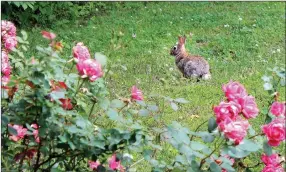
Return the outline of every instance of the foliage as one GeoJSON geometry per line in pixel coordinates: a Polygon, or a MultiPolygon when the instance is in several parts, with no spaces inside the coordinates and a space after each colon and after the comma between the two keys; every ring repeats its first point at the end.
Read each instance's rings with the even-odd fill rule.
{"type": "Polygon", "coordinates": [[[86,19],[88,19],[97,15],[101,15],[107,12],[111,8],[115,8],[120,3],[114,2],[115,3],[97,2],[27,2],[3,1],[1,5],[2,5],[2,18],[5,19],[11,20],[18,24],[22,26],[27,26],[36,24],[39,25],[45,25],[50,26],[56,22],[60,24],[66,24],[72,22],[77,22],[80,18],[82,23],[86,19]]]}
{"type": "MultiPolygon", "coordinates": [[[[161,121],[155,123],[156,128],[157,126],[161,127],[166,125],[169,126],[171,132],[178,133],[176,130],[174,132],[173,130],[178,128],[180,132],[182,128],[183,131],[183,135],[187,133],[188,136],[193,137],[192,141],[190,144],[190,149],[195,149],[195,156],[198,156],[200,152],[201,154],[205,155],[204,150],[200,144],[205,145],[201,143],[203,142],[207,142],[206,145],[211,148],[215,148],[219,146],[220,140],[216,140],[218,139],[215,134],[216,134],[216,125],[214,124],[214,120],[209,120],[208,127],[209,132],[198,132],[197,134],[193,133],[190,129],[194,131],[199,131],[199,129],[197,130],[196,128],[198,125],[202,127],[203,125],[198,124],[198,122],[193,122],[192,120],[192,124],[186,125],[186,121],[182,121],[183,125],[182,124],[178,125],[176,122],[171,124],[170,125],[168,121],[174,119],[172,118],[168,119],[170,120],[163,120],[167,118],[166,117],[161,115],[155,114],[154,116],[155,120],[160,119],[161,121]],[[188,126],[188,127],[190,131],[186,131],[188,129],[182,126],[188,126]],[[208,133],[210,133],[210,131],[213,132],[213,135],[208,133]],[[202,140],[199,139],[201,138],[202,140]],[[207,144],[210,143],[212,144],[207,144]],[[218,144],[213,144],[216,143],[218,144]]],[[[122,115],[124,119],[126,116],[125,112],[124,114],[119,113],[119,115],[118,115],[108,108],[111,101],[112,103],[112,107],[114,108],[118,107],[122,107],[123,103],[118,103],[118,100],[106,100],[109,98],[106,98],[106,99],[98,104],[96,104],[95,108],[94,108],[97,114],[98,114],[95,122],[96,128],[99,127],[109,127],[115,125],[117,125],[117,122],[111,122],[107,119],[106,118],[107,112],[106,114],[107,109],[111,111],[108,113],[111,117],[111,118],[115,117],[116,120],[118,116],[122,115]],[[103,111],[100,111],[100,107],[104,109],[103,111]]],[[[166,150],[165,152],[166,148],[164,145],[165,141],[163,135],[159,133],[170,131],[163,127],[163,129],[155,128],[157,129],[154,128],[157,141],[158,140],[162,139],[160,143],[164,151],[157,151],[153,154],[152,148],[143,151],[143,156],[145,156],[146,160],[151,160],[150,162],[157,168],[153,171],[159,170],[163,168],[170,168],[168,169],[174,168],[172,163],[165,161],[165,163],[163,163],[161,158],[158,162],[152,158],[157,158],[159,153],[163,152],[163,155],[168,155],[168,152],[173,153],[171,148],[167,146],[167,152],[166,150]],[[162,136],[160,137],[156,136],[158,135],[162,136]],[[171,164],[172,165],[167,165],[167,164],[171,164]]],[[[125,95],[126,91],[127,90],[118,93],[113,91],[115,86],[117,91],[121,89],[123,88],[118,86],[116,82],[116,76],[118,80],[118,75],[123,75],[119,77],[126,85],[126,79],[123,79],[126,75],[124,74],[126,70],[124,70],[125,65],[121,66],[122,63],[126,63],[128,62],[118,61],[117,67],[113,68],[112,69],[110,62],[112,61],[107,61],[109,62],[107,66],[107,67],[111,67],[112,72],[113,71],[117,71],[112,74],[110,72],[109,78],[104,78],[109,82],[107,85],[111,94],[108,96],[112,97],[116,96],[115,94],[125,95]],[[111,85],[115,83],[115,84],[116,85],[112,86],[111,85]]],[[[143,126],[148,125],[148,129],[151,130],[149,129],[155,125],[152,123],[150,128],[148,121],[150,120],[150,117],[148,115],[149,118],[143,117],[150,114],[150,110],[149,109],[160,109],[161,105],[159,108],[155,108],[154,103],[158,103],[155,100],[155,102],[148,106],[146,106],[146,102],[142,103],[143,102],[136,102],[139,104],[135,111],[131,110],[131,114],[133,111],[133,113],[138,111],[138,116],[141,111],[140,115],[142,115],[142,121],[141,121],[143,126]]],[[[203,92],[202,91],[197,89],[200,88],[204,88],[204,84],[198,83],[196,83],[196,88],[191,87],[191,89],[190,89],[189,82],[188,84],[187,82],[189,91],[187,95],[184,91],[184,95],[180,97],[187,97],[191,99],[191,105],[188,105],[188,109],[192,108],[196,108],[197,104],[202,102],[200,101],[196,101],[196,96],[189,90],[195,90],[196,94],[200,95],[200,98],[205,96],[205,94],[201,94],[203,92]],[[197,92],[197,91],[201,91],[201,92],[197,92]]],[[[84,92],[79,92],[77,96],[77,100],[76,100],[80,106],[85,107],[84,110],[88,112],[84,112],[89,115],[90,110],[92,106],[92,103],[87,103],[86,99],[81,100],[79,99],[82,93],[84,92]]],[[[191,168],[194,168],[196,171],[199,167],[199,158],[195,158],[197,162],[196,163],[192,162],[190,163],[194,166],[188,169],[189,165],[188,163],[181,165],[177,162],[174,164],[175,168],[187,169],[191,171],[195,171],[191,168]]],[[[258,160],[257,156],[260,156],[260,152],[254,152],[250,154],[246,158],[242,158],[243,162],[243,164],[247,164],[249,163],[254,165],[252,166],[256,166],[255,161],[254,163],[250,157],[252,157],[252,159],[255,155],[255,160],[258,160]]],[[[206,117],[204,118],[210,118],[208,117],[212,114],[206,115],[205,115],[206,113],[205,109],[211,109],[210,106],[211,103],[206,103],[206,102],[202,104],[207,104],[205,108],[203,109],[199,109],[201,111],[197,112],[195,111],[194,113],[202,114],[206,117]]],[[[216,164],[217,163],[211,162],[210,165],[207,161],[204,165],[203,170],[207,170],[208,166],[212,167],[210,168],[219,170],[221,167],[216,164]]],[[[258,115],[264,118],[265,117],[264,113],[266,112],[268,115],[269,111],[268,110],[270,103],[266,105],[263,100],[263,105],[262,103],[259,105],[263,107],[267,110],[261,109],[261,114],[258,115]]],[[[161,112],[158,114],[162,114],[171,116],[176,115],[177,119],[181,119],[177,116],[180,115],[181,111],[173,113],[170,111],[165,112],[163,109],[162,111],[158,110],[161,112]]],[[[267,142],[263,142],[263,148],[267,155],[272,153],[272,147],[267,144],[267,142]]],[[[128,52],[123,55],[126,55],[127,59],[131,57],[129,56],[137,53],[134,48],[136,48],[136,46],[129,45],[132,47],[128,48],[133,52],[128,52]]],[[[153,65],[151,65],[152,71],[151,69],[149,74],[150,76],[150,72],[153,76],[154,72],[157,72],[161,70],[169,70],[160,66],[154,70],[153,65]]],[[[227,70],[227,69],[222,72],[222,73],[227,76],[221,77],[222,80],[226,80],[231,74],[233,70],[227,70]]],[[[173,89],[169,89],[166,86],[165,91],[167,90],[169,91],[164,93],[166,94],[170,94],[168,93],[175,95],[179,93],[180,94],[181,89],[178,91],[174,91],[173,89]]],[[[255,75],[249,79],[244,80],[244,83],[247,83],[247,81],[251,83],[255,83],[256,80],[255,80],[254,76],[257,78],[257,74],[255,74],[255,75]],[[251,80],[252,82],[248,81],[251,80]]],[[[247,76],[252,76],[249,74],[244,74],[238,75],[236,74],[235,76],[231,76],[238,78],[242,80],[247,76]]],[[[230,64],[226,63],[226,64],[221,61],[218,62],[223,64],[224,67],[231,66],[236,69],[234,69],[234,70],[238,69],[237,66],[233,66],[230,64]]],[[[260,132],[260,127],[263,122],[257,119],[252,121],[254,124],[255,122],[259,123],[258,129],[260,132]]],[[[54,167],[59,169],[66,165],[63,164],[65,163],[59,163],[54,166],[54,167]]],[[[87,158],[81,163],[78,165],[85,168],[87,163],[87,158]]],[[[122,39],[116,40],[119,41],[114,43],[118,45],[117,46],[124,44],[124,39],[120,40],[122,39]]],[[[165,97],[163,97],[166,101],[165,100],[165,104],[171,104],[175,99],[171,100],[169,99],[165,99],[165,97]]],[[[154,85],[156,84],[150,84],[151,86],[150,88],[144,87],[142,87],[146,89],[144,90],[151,90],[155,88],[154,85]]],[[[142,65],[138,65],[138,71],[145,71],[145,70],[142,65]]],[[[224,45],[224,53],[228,53],[227,49],[231,47],[229,47],[225,44],[224,45]]],[[[134,71],[132,69],[132,65],[128,64],[127,63],[128,71],[126,72],[130,71],[134,71]]],[[[239,65],[244,64],[242,63],[243,59],[242,58],[235,62],[239,65]]],[[[256,89],[254,85],[250,87],[254,93],[255,92],[257,88],[259,92],[259,90],[258,86],[256,89]]],[[[239,160],[239,156],[243,156],[244,151],[241,151],[237,153],[238,158],[239,160]]],[[[32,51],[24,53],[26,57],[27,56],[30,57],[32,51]]],[[[249,129],[249,133],[248,133],[250,136],[255,135],[251,129],[249,129]]],[[[183,138],[185,145],[187,142],[185,138],[187,137],[179,135],[179,137],[183,138]]],[[[179,155],[177,159],[173,161],[178,161],[182,160],[183,163],[183,159],[179,155]]],[[[75,79],[75,75],[72,75],[66,80],[75,79]]],[[[271,102],[274,100],[272,95],[270,93],[269,100],[271,102]]],[[[148,83],[143,83],[141,80],[140,86],[144,85],[148,85],[148,83]]],[[[181,106],[177,106],[172,105],[171,108],[177,109],[177,108],[181,106]]],[[[12,134],[14,131],[13,129],[9,127],[8,129],[12,134]]],[[[139,30],[137,30],[137,38],[139,38],[140,37],[139,30]]],[[[231,149],[230,153],[233,153],[234,151],[233,147],[229,146],[231,149]]],[[[223,157],[219,158],[230,163],[228,160],[223,157]]],[[[151,99],[146,99],[147,101],[154,100],[153,96],[149,98],[151,99]]],[[[254,96],[259,98],[262,94],[254,94],[256,95],[254,96]]],[[[5,167],[9,167],[9,163],[5,163],[5,161],[4,160],[5,167]]],[[[15,59],[17,60],[18,55],[17,51],[15,56],[14,54],[12,55],[16,57],[15,59]]],[[[64,69],[67,74],[69,71],[68,67],[64,69]]],[[[212,93],[216,97],[220,97],[222,96],[217,96],[218,94],[212,92],[212,93]]],[[[226,54],[219,57],[220,58],[224,59],[226,55],[226,54]]],[[[172,72],[170,76],[168,71],[167,73],[168,76],[172,77],[173,73],[172,72]]],[[[7,118],[3,118],[3,122],[7,121],[8,124],[7,118]]],[[[250,146],[252,149],[253,144],[252,144],[248,142],[246,143],[251,145],[250,146]]],[[[144,64],[148,62],[149,61],[145,62],[141,61],[141,63],[139,64],[144,64]]],[[[219,71],[221,67],[217,66],[217,71],[219,71]]],[[[216,155],[220,152],[216,151],[213,155],[216,155]]],[[[70,40],[68,41],[73,40],[74,36],[68,39],[70,40]]],[[[154,59],[156,60],[153,55],[153,54],[149,55],[154,59]]],[[[71,63],[67,63],[67,64],[70,68],[71,67],[71,63]]],[[[168,79],[164,81],[166,81],[171,83],[172,82],[168,80],[170,78],[166,78],[168,79]]],[[[104,52],[108,54],[112,52],[108,51],[104,52]]],[[[122,111],[128,109],[128,107],[125,107],[122,111]]],[[[180,148],[183,150],[189,149],[187,148],[180,148]]],[[[69,50],[68,47],[66,51],[70,52],[70,48],[69,50]]],[[[80,89],[80,91],[84,91],[86,89],[80,89]]],[[[197,121],[202,121],[200,117],[197,121]]],[[[221,166],[227,166],[228,163],[225,164],[221,166]]],[[[130,165],[132,169],[133,167],[134,169],[134,165],[130,165]]],[[[177,150],[180,147],[175,147],[176,145],[174,146],[177,150]]],[[[167,85],[162,82],[161,86],[162,85],[167,85]]],[[[269,114],[271,117],[275,117],[273,115],[269,114]]],[[[87,45],[92,44],[90,41],[87,45]]],[[[242,145],[242,149],[245,149],[244,146],[242,145]]],[[[195,22],[196,24],[197,20],[195,17],[195,22]]],[[[141,156],[141,154],[137,154],[137,156],[141,156]]],[[[245,168],[240,166],[237,168],[245,168]]],[[[160,33],[155,33],[156,36],[160,33]]],[[[14,71],[18,68],[13,68],[14,71]]],[[[218,83],[218,79],[215,78],[215,79],[218,83]]],[[[180,84],[181,84],[186,81],[182,81],[184,82],[180,82],[180,84]]],[[[71,91],[70,88],[66,91],[71,91]]],[[[261,138],[258,136],[254,137],[257,138],[261,138]]],[[[155,56],[158,53],[155,49],[156,53],[155,56]]],[[[258,80],[260,78],[259,74],[258,76],[258,80]]],[[[215,90],[219,90],[218,89],[214,87],[215,90]]],[[[131,150],[132,154],[135,152],[131,150]]],[[[241,164],[242,163],[238,163],[234,165],[241,164]]],[[[61,57],[65,56],[66,55],[61,55],[61,57]]],[[[209,84],[215,84],[213,83],[206,83],[209,84]]],[[[186,109],[185,107],[181,107],[181,108],[186,109]]],[[[217,45],[221,46],[223,45],[219,44],[217,45]]],[[[112,48],[108,50],[112,51],[112,48]]],[[[140,61],[140,58],[136,59],[140,61]]],[[[159,61],[162,61],[161,57],[159,61]]],[[[23,70],[19,70],[20,73],[23,70]]],[[[162,77],[162,74],[158,76],[162,77]]],[[[130,78],[134,79],[134,77],[130,77],[130,78]]],[[[158,81],[154,83],[158,84],[158,81]]],[[[179,86],[181,87],[185,87],[181,85],[179,86]]],[[[51,158],[54,160],[57,158],[51,158]]],[[[163,158],[164,161],[167,158],[163,158]]],[[[119,54],[120,52],[121,51],[119,48],[119,54]]],[[[238,52],[238,57],[240,57],[239,54],[238,52]]],[[[282,94],[283,95],[283,92],[279,92],[282,94]]],[[[258,167],[261,166],[259,163],[258,167]]],[[[230,167],[226,167],[225,169],[229,168],[230,167]]],[[[260,81],[256,83],[261,83],[260,81]]],[[[260,151],[262,150],[260,146],[260,151]]],[[[155,7],[152,9],[155,10],[155,7]]],[[[95,45],[97,48],[98,49],[97,45],[95,45]]],[[[283,96],[280,96],[280,98],[283,97],[283,96]]],[[[5,105],[5,102],[2,103],[5,105]]],[[[247,170],[251,170],[252,168],[251,169],[247,169],[247,170]]],[[[12,63],[13,65],[16,63],[12,63]]],[[[78,84],[74,84],[75,86],[78,84]]],[[[153,114],[152,112],[151,110],[151,114],[153,114]]],[[[94,122],[92,119],[92,123],[94,122]]],[[[207,124],[208,120],[206,120],[207,124]]],[[[152,130],[152,134],[153,136],[153,132],[152,130]]],[[[141,45],[143,44],[138,43],[141,45]]],[[[127,74],[129,77],[128,72],[127,74]]],[[[141,117],[137,117],[140,118],[141,120],[141,117]]],[[[145,39],[148,40],[148,38],[145,39]]],[[[153,43],[152,46],[154,46],[153,43]]],[[[110,57],[110,55],[107,56],[110,57]]],[[[265,96],[262,97],[265,98],[265,96]]],[[[219,162],[219,160],[216,161],[219,162]]],[[[129,12],[128,15],[129,17],[129,12]]],[[[105,28],[104,26],[103,29],[105,28]]],[[[69,34],[65,35],[66,36],[69,34]]],[[[92,47],[94,46],[89,46],[92,47]]],[[[243,51],[245,50],[240,50],[243,51]]],[[[256,67],[258,66],[253,66],[256,67]]],[[[135,81],[130,81],[133,82],[135,81]]],[[[222,137],[221,140],[223,139],[222,137]]]]}

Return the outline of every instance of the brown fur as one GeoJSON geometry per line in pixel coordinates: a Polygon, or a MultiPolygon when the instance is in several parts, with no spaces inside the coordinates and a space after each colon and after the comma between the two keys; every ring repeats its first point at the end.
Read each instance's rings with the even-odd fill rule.
{"type": "Polygon", "coordinates": [[[205,79],[210,79],[211,75],[210,76],[209,66],[208,62],[202,57],[197,55],[191,55],[186,51],[185,47],[186,37],[179,36],[178,39],[178,44],[172,48],[171,47],[170,55],[176,56],[175,57],[175,62],[179,70],[183,73],[184,77],[195,77],[205,79]]]}

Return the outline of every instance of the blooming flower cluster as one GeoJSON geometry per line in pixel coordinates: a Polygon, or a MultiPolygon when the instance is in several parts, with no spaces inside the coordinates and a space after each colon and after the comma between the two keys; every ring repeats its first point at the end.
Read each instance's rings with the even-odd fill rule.
{"type": "MultiPolygon", "coordinates": [[[[16,125],[16,124],[14,125],[8,124],[8,126],[13,128],[17,131],[17,135],[13,135],[9,136],[9,139],[14,141],[16,142],[24,138],[27,134],[28,129],[23,127],[22,125],[16,125]]],[[[33,131],[33,135],[35,139],[35,140],[38,144],[40,141],[40,139],[38,133],[38,128],[39,128],[37,124],[33,124],[30,126],[34,129],[33,131]]]]}
{"type": "Polygon", "coordinates": [[[16,28],[13,23],[9,21],[1,20],[1,69],[2,75],[3,75],[1,80],[2,84],[0,85],[5,86],[10,80],[11,68],[8,56],[8,54],[12,49],[16,47],[17,43],[16,34],[16,28]]]}
{"type": "Polygon", "coordinates": [[[92,82],[99,78],[103,76],[103,72],[101,66],[102,65],[95,60],[96,59],[92,59],[91,60],[90,55],[88,48],[81,42],[80,42],[74,47],[73,48],[73,55],[77,64],[76,66],[79,73],[82,78],[90,78],[88,79],[92,82]]]}
{"type": "Polygon", "coordinates": [[[17,44],[16,33],[16,29],[15,25],[11,22],[9,21],[1,20],[1,41],[4,46],[5,50],[8,52],[9,52],[14,48],[15,48],[17,44]]]}
{"type": "Polygon", "coordinates": [[[248,95],[244,86],[237,82],[230,82],[222,87],[223,90],[228,101],[227,102],[223,101],[219,105],[214,107],[214,111],[219,130],[224,133],[225,137],[233,141],[236,145],[240,143],[244,138],[247,134],[247,130],[249,127],[249,122],[245,119],[255,118],[258,114],[259,111],[256,103],[254,97],[248,95]],[[241,113],[244,118],[247,118],[243,119],[240,115],[241,113]]]}
{"type": "Polygon", "coordinates": [[[262,171],[263,172],[284,172],[284,170],[282,166],[280,164],[280,159],[278,155],[279,154],[273,154],[269,156],[265,155],[264,153],[261,157],[262,162],[266,165],[265,166],[262,171]]]}
{"type": "MultiPolygon", "coordinates": [[[[121,165],[121,161],[117,159],[116,154],[113,154],[108,160],[109,168],[112,170],[118,170],[122,172],[124,171],[124,167],[121,165]]],[[[89,160],[88,162],[89,166],[90,169],[95,170],[97,169],[99,165],[101,165],[99,161],[97,160],[98,161],[93,161],[89,160]]]]}

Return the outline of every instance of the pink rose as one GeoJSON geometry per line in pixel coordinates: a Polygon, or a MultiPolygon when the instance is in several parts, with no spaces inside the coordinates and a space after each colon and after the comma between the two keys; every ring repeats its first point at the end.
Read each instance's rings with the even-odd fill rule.
{"type": "Polygon", "coordinates": [[[96,169],[97,169],[97,168],[100,164],[101,163],[97,160],[98,161],[93,161],[89,160],[88,162],[89,166],[89,168],[93,170],[96,169]]]}
{"type": "Polygon", "coordinates": [[[139,100],[139,101],[143,100],[143,96],[142,91],[137,88],[136,86],[132,86],[131,91],[131,99],[135,100],[139,100]]]}
{"type": "Polygon", "coordinates": [[[225,95],[228,99],[230,101],[235,101],[239,98],[241,98],[247,95],[247,93],[244,87],[244,86],[237,82],[233,82],[231,81],[227,84],[222,86],[223,92],[224,90],[225,95]]]}
{"type": "Polygon", "coordinates": [[[90,58],[90,54],[88,48],[85,46],[84,45],[82,42],[78,42],[80,43],[77,43],[77,45],[73,47],[73,55],[76,59],[81,60],[85,60],[90,58]]]}
{"type": "Polygon", "coordinates": [[[219,128],[221,129],[225,136],[227,138],[234,141],[234,142],[237,146],[244,138],[247,134],[247,130],[249,126],[249,124],[247,120],[242,120],[241,118],[237,118],[237,120],[235,121],[227,120],[219,124],[219,128]]]}
{"type": "Polygon", "coordinates": [[[271,106],[270,111],[272,114],[278,117],[278,116],[283,115],[285,116],[285,102],[280,102],[282,103],[278,102],[274,102],[271,106]]]}
{"type": "Polygon", "coordinates": [[[265,134],[267,138],[269,146],[279,146],[280,142],[285,140],[285,118],[277,118],[270,123],[262,126],[262,130],[265,134]]]}
{"type": "Polygon", "coordinates": [[[231,101],[229,102],[222,102],[217,106],[213,107],[215,108],[213,109],[216,116],[216,121],[218,124],[222,121],[223,121],[228,118],[232,119],[230,120],[235,120],[239,113],[240,113],[241,109],[240,105],[235,102],[231,101]]]}
{"type": "Polygon", "coordinates": [[[9,21],[1,20],[1,32],[2,40],[5,36],[9,35],[7,36],[16,36],[16,29],[15,25],[11,22],[9,21]]]}
{"type": "Polygon", "coordinates": [[[262,171],[263,172],[284,172],[284,168],[280,165],[275,165],[277,166],[272,165],[268,165],[264,167],[262,171]]]}
{"type": "Polygon", "coordinates": [[[20,125],[13,125],[13,126],[10,124],[7,125],[13,128],[17,131],[17,135],[13,135],[9,137],[10,139],[14,141],[19,141],[17,140],[23,139],[26,134],[27,130],[26,128],[22,128],[24,127],[20,125]]]}
{"type": "Polygon", "coordinates": [[[2,51],[1,56],[2,54],[1,59],[1,68],[2,74],[6,75],[6,76],[10,75],[11,71],[11,67],[9,61],[8,54],[4,51],[2,51]]]}
{"type": "Polygon", "coordinates": [[[256,105],[255,98],[252,96],[244,96],[246,97],[240,98],[238,99],[238,103],[241,105],[242,109],[243,116],[247,119],[251,118],[255,118],[258,114],[259,113],[259,109],[257,107],[257,103],[256,105]]]}
{"type": "Polygon", "coordinates": [[[10,79],[10,75],[7,76],[5,75],[1,78],[2,86],[5,86],[9,83],[10,79]]]}
{"type": "Polygon", "coordinates": [[[273,154],[269,156],[268,156],[265,154],[264,153],[261,157],[261,159],[266,166],[269,165],[279,165],[280,161],[278,154],[273,154]]]}
{"type": "Polygon", "coordinates": [[[123,166],[120,164],[120,160],[117,159],[115,154],[113,154],[111,158],[108,160],[109,166],[110,169],[115,170],[119,170],[119,168],[121,172],[123,170],[123,166]]]}
{"type": "Polygon", "coordinates": [[[46,39],[51,40],[55,39],[56,35],[53,33],[45,31],[41,31],[42,36],[46,39]]]}
{"type": "Polygon", "coordinates": [[[15,36],[11,36],[7,37],[7,38],[4,42],[4,46],[6,50],[10,51],[17,46],[17,40],[15,36]]]}
{"type": "Polygon", "coordinates": [[[40,143],[40,139],[38,133],[39,132],[38,129],[38,125],[36,124],[32,124],[31,127],[35,129],[33,132],[34,137],[36,142],[39,143],[40,143]]]}
{"type": "Polygon", "coordinates": [[[103,76],[103,73],[101,68],[101,64],[96,61],[97,60],[91,59],[87,59],[83,61],[79,61],[76,66],[78,71],[82,78],[84,78],[88,77],[91,82],[92,82],[99,78],[103,76]]]}

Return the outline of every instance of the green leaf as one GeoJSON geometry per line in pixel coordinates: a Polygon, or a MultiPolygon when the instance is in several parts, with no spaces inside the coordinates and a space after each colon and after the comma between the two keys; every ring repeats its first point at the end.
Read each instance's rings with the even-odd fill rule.
{"type": "Polygon", "coordinates": [[[263,144],[263,149],[266,154],[266,155],[270,156],[272,153],[272,148],[268,143],[266,140],[263,144]]]}
{"type": "Polygon", "coordinates": [[[17,130],[10,126],[8,126],[8,132],[13,135],[18,135],[17,130]]]}
{"type": "Polygon", "coordinates": [[[255,135],[255,131],[252,127],[251,125],[250,125],[248,130],[250,135],[250,136],[254,136],[255,135]]]}
{"type": "Polygon", "coordinates": [[[94,57],[103,67],[106,66],[107,62],[107,57],[104,55],[100,53],[95,53],[94,57]]]}
{"type": "Polygon", "coordinates": [[[125,103],[123,101],[116,99],[115,99],[111,101],[110,107],[113,108],[121,108],[125,106],[125,103]]]}
{"type": "Polygon", "coordinates": [[[143,155],[144,159],[148,161],[151,160],[151,155],[152,157],[153,151],[151,150],[147,149],[143,151],[143,155]]]}
{"type": "Polygon", "coordinates": [[[76,121],[76,125],[83,129],[86,128],[86,121],[83,119],[79,119],[76,121]]]}
{"type": "Polygon", "coordinates": [[[68,142],[67,141],[66,135],[61,136],[63,135],[59,136],[58,136],[61,142],[66,143],[64,142],[68,142]]]}
{"type": "Polygon", "coordinates": [[[253,141],[245,139],[236,147],[242,150],[244,150],[252,152],[256,152],[260,148],[258,144],[253,141]]]}
{"type": "Polygon", "coordinates": [[[220,166],[215,162],[211,162],[210,165],[210,170],[213,172],[221,172],[222,170],[220,166]]]}
{"type": "Polygon", "coordinates": [[[208,130],[210,133],[217,128],[217,124],[215,118],[213,117],[211,117],[208,122],[208,130]]]}
{"type": "Polygon", "coordinates": [[[61,91],[54,91],[50,93],[51,98],[55,100],[62,99],[60,98],[65,98],[65,92],[61,91]]]}
{"type": "Polygon", "coordinates": [[[111,120],[118,120],[119,116],[118,117],[118,112],[113,109],[109,108],[109,111],[108,109],[107,114],[111,120]]]}
{"type": "Polygon", "coordinates": [[[178,109],[178,107],[176,103],[172,102],[171,101],[171,105],[170,103],[172,109],[175,111],[179,110],[178,109]]]}
{"type": "Polygon", "coordinates": [[[23,30],[22,29],[21,33],[23,37],[23,40],[26,41],[28,37],[26,32],[23,30]]]}
{"type": "Polygon", "coordinates": [[[151,111],[156,112],[159,110],[158,106],[154,105],[148,105],[147,109],[151,111]]]}
{"type": "Polygon", "coordinates": [[[138,113],[140,116],[148,116],[149,115],[149,111],[146,109],[140,109],[138,113]]]}
{"type": "Polygon", "coordinates": [[[234,172],[235,170],[229,163],[223,162],[220,166],[223,168],[227,170],[227,172],[234,172]]]}
{"type": "Polygon", "coordinates": [[[2,114],[1,117],[1,124],[2,126],[6,126],[9,122],[9,118],[6,116],[2,114]]]}
{"type": "Polygon", "coordinates": [[[200,171],[198,163],[194,160],[192,160],[191,163],[191,168],[192,170],[190,171],[197,171],[195,172],[200,171]]]}
{"type": "Polygon", "coordinates": [[[145,102],[143,101],[138,101],[137,99],[136,103],[144,107],[146,106],[145,102]]]}
{"type": "Polygon", "coordinates": [[[78,128],[76,126],[72,125],[73,126],[68,127],[68,132],[71,133],[77,133],[78,132],[78,128]]]}
{"type": "Polygon", "coordinates": [[[202,150],[207,147],[205,145],[195,141],[191,141],[191,148],[194,150],[202,150]]]}
{"type": "Polygon", "coordinates": [[[99,101],[99,105],[102,109],[107,110],[110,104],[110,103],[109,99],[105,98],[99,101]]]}
{"type": "Polygon", "coordinates": [[[221,151],[227,154],[232,157],[237,158],[242,158],[247,156],[252,152],[240,149],[238,147],[234,147],[230,146],[225,148],[221,151]]]}
{"type": "Polygon", "coordinates": [[[22,4],[23,9],[26,10],[28,6],[26,5],[28,4],[23,3],[25,4],[22,4]]]}
{"type": "Polygon", "coordinates": [[[179,103],[189,103],[189,101],[183,98],[178,98],[173,100],[176,102],[179,103]]]}
{"type": "Polygon", "coordinates": [[[208,133],[204,134],[201,136],[201,137],[204,142],[210,143],[214,141],[215,137],[212,135],[208,133]]]}
{"type": "Polygon", "coordinates": [[[273,88],[272,84],[270,83],[264,83],[263,88],[264,86],[264,90],[272,90],[273,88]]]}
{"type": "Polygon", "coordinates": [[[68,143],[71,149],[74,150],[75,150],[76,146],[74,145],[72,141],[68,141],[68,143]]]}

